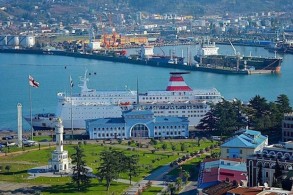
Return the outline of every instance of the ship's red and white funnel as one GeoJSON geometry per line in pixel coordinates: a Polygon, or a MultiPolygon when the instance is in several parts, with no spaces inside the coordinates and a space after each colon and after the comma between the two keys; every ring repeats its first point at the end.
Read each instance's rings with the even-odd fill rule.
{"type": "Polygon", "coordinates": [[[182,76],[182,74],[187,74],[190,72],[172,72],[169,74],[171,74],[168,85],[166,91],[192,91],[192,90],[185,82],[182,76]]]}

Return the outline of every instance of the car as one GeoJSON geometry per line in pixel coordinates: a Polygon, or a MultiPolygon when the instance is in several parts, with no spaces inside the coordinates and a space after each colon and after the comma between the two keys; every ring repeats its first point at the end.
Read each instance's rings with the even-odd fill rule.
{"type": "Polygon", "coordinates": [[[7,144],[5,145],[10,146],[15,146],[17,144],[14,142],[7,142],[7,144]]]}
{"type": "Polygon", "coordinates": [[[0,144],[0,148],[4,148],[5,146],[6,145],[0,144]]]}
{"type": "Polygon", "coordinates": [[[23,140],[23,145],[28,147],[33,146],[35,146],[37,143],[35,141],[29,140],[23,140]]]}
{"type": "Polygon", "coordinates": [[[10,140],[14,138],[14,136],[6,136],[1,138],[3,139],[1,140],[10,140]]]}

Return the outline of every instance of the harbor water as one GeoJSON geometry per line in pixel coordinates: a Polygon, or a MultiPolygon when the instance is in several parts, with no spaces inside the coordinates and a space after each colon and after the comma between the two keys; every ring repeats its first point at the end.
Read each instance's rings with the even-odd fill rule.
{"type": "MultiPolygon", "coordinates": [[[[142,65],[138,65],[118,63],[58,56],[46,55],[14,54],[0,53],[0,70],[1,74],[0,79],[0,130],[10,129],[17,130],[17,103],[23,104],[23,115],[29,115],[30,108],[28,75],[31,75],[40,84],[40,88],[31,88],[33,114],[40,113],[55,112],[57,104],[57,99],[56,94],[59,92],[64,92],[70,93],[69,75],[74,81],[73,93],[79,93],[79,76],[83,75],[86,68],[90,74],[89,88],[94,88],[100,90],[136,90],[137,78],[139,81],[139,91],[144,92],[148,90],[158,90],[165,89],[168,83],[169,71],[179,71],[175,69],[151,67],[142,65]]],[[[202,89],[211,88],[217,88],[226,99],[232,99],[236,98],[246,102],[256,95],[260,95],[271,101],[275,101],[278,95],[285,94],[289,97],[292,105],[293,99],[293,55],[278,56],[283,58],[281,74],[275,75],[271,74],[263,75],[225,75],[203,72],[192,72],[184,77],[186,82],[190,87],[202,89]]],[[[182,55],[192,60],[197,51],[197,46],[185,46],[155,48],[155,54],[169,55],[172,50],[178,55],[182,55]]],[[[243,55],[251,55],[267,57],[274,57],[275,53],[270,53],[264,49],[259,47],[236,47],[237,52],[243,55]]],[[[221,54],[234,54],[233,48],[227,45],[219,45],[221,54]]],[[[134,53],[139,49],[129,49],[128,54],[134,53]]],[[[29,129],[28,124],[24,121],[24,128],[29,129]]]]}

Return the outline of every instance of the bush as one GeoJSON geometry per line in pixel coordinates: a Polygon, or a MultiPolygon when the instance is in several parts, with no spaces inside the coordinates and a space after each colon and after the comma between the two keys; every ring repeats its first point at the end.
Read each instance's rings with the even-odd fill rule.
{"type": "Polygon", "coordinates": [[[150,151],[152,152],[150,153],[154,154],[156,150],[154,149],[150,151]]]}
{"type": "Polygon", "coordinates": [[[157,161],[154,159],[153,158],[152,163],[155,163],[157,161]]]}

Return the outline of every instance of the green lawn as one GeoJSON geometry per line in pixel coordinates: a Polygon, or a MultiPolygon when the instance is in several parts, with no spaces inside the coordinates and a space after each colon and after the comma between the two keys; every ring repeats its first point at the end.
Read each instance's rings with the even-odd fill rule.
{"type": "Polygon", "coordinates": [[[142,193],[142,195],[154,195],[160,192],[162,192],[160,191],[164,188],[160,187],[151,187],[149,188],[142,193]]]}
{"type": "MultiPolygon", "coordinates": [[[[193,152],[212,144],[211,142],[202,142],[200,147],[194,146],[194,141],[184,140],[187,146],[185,152],[173,152],[169,146],[166,150],[159,149],[153,153],[151,151],[153,147],[145,148],[136,148],[134,149],[124,144],[106,144],[106,145],[99,143],[82,145],[85,152],[87,165],[93,168],[95,174],[96,172],[96,168],[100,165],[99,153],[103,150],[111,148],[123,151],[128,155],[138,154],[140,158],[139,162],[140,166],[140,172],[139,176],[133,178],[133,181],[139,181],[151,172],[161,166],[167,164],[181,156],[188,153],[193,152]]],[[[60,192],[69,193],[70,189],[72,190],[69,177],[57,178],[39,178],[27,180],[27,170],[34,167],[47,165],[48,161],[51,157],[51,152],[56,148],[52,147],[50,148],[32,151],[28,151],[29,148],[24,148],[27,150],[22,154],[17,154],[1,157],[0,166],[2,166],[2,170],[0,173],[0,181],[17,182],[22,182],[34,184],[56,185],[54,188],[61,190],[56,194],[63,194],[60,192]],[[5,165],[9,165],[11,168],[9,172],[4,171],[5,165]]],[[[95,179],[87,194],[106,194],[104,183],[98,184],[96,179],[95,179]]],[[[109,191],[119,193],[127,189],[128,184],[117,183],[111,186],[109,191]]],[[[69,155],[73,153],[73,145],[65,145],[64,149],[69,151],[69,155]]],[[[128,179],[127,174],[121,174],[119,178],[128,179]]],[[[53,191],[47,190],[45,194],[53,193],[53,191]]],[[[167,144],[171,144],[169,140],[164,140],[167,144]]],[[[179,144],[178,140],[175,144],[179,144]]]]}
{"type": "Polygon", "coordinates": [[[96,195],[121,195],[125,189],[127,189],[129,185],[115,182],[112,183],[110,188],[109,191],[106,191],[106,189],[105,182],[101,183],[99,183],[95,180],[93,180],[90,187],[86,190],[88,191],[82,191],[78,192],[71,183],[67,183],[62,185],[54,185],[50,187],[48,187],[43,190],[42,189],[42,194],[46,195],[51,194],[64,194],[77,195],[81,194],[96,195]]]}

